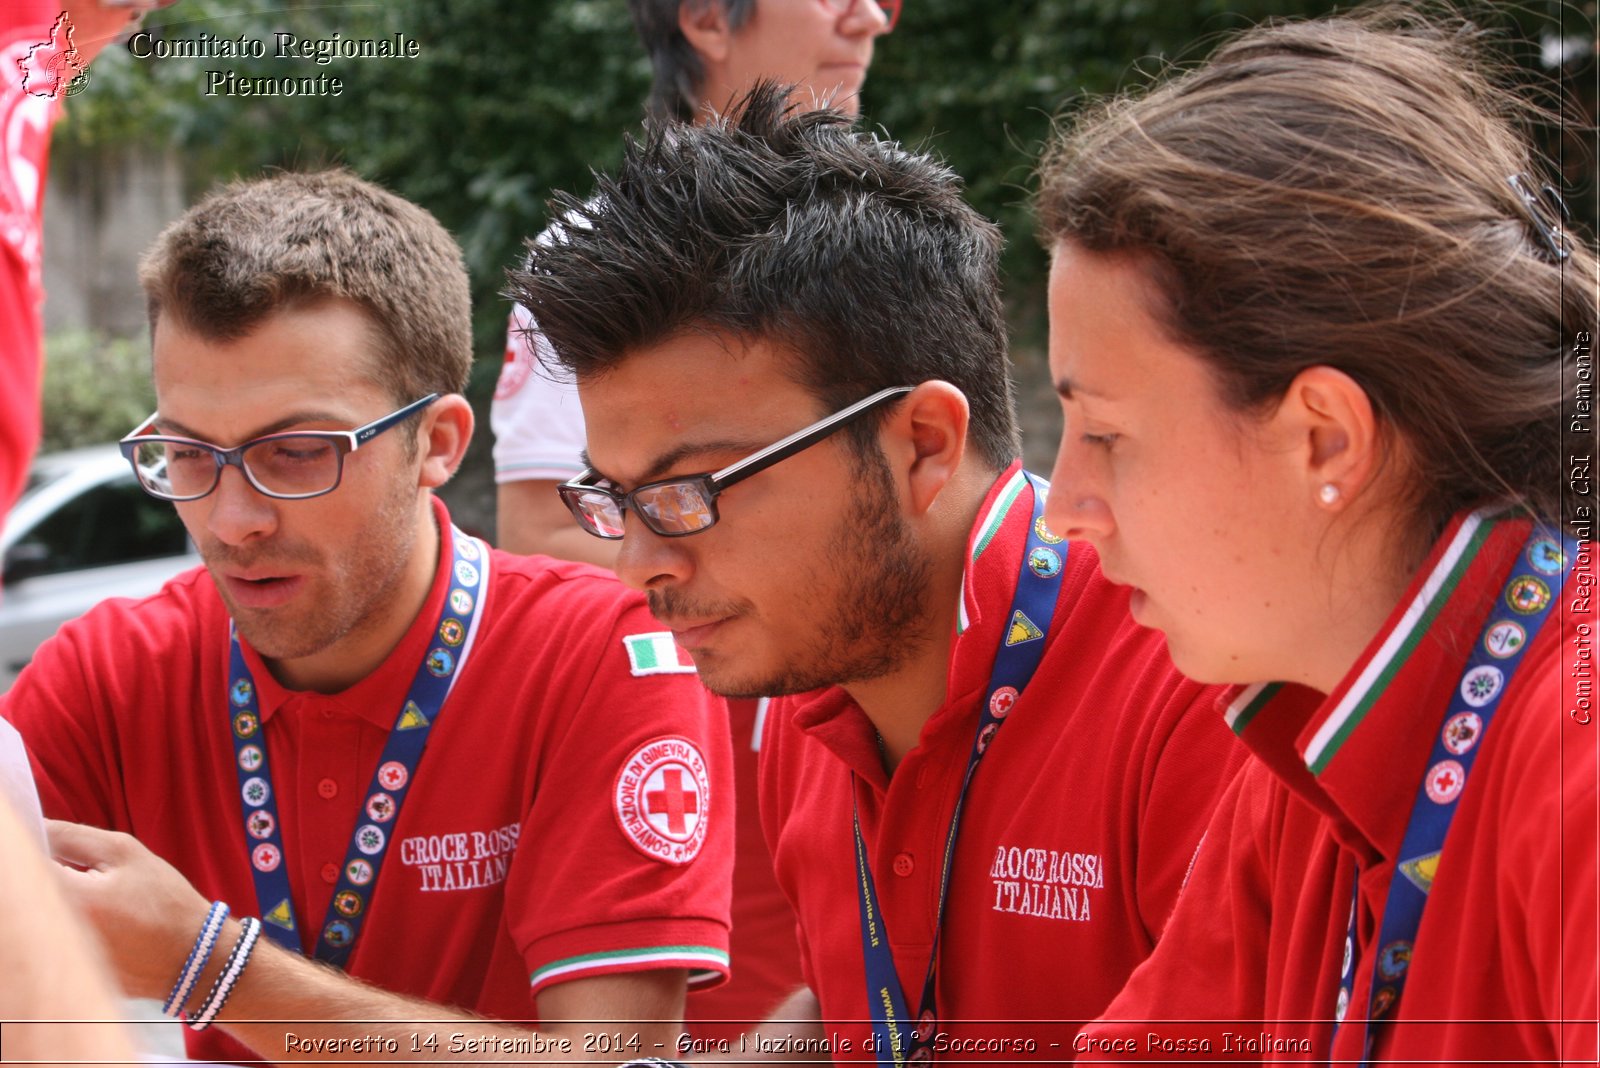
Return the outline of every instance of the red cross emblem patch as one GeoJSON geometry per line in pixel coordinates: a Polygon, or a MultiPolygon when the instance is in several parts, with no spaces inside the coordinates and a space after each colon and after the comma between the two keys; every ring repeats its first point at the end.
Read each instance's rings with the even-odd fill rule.
{"type": "Polygon", "coordinates": [[[617,777],[614,792],[614,808],[620,829],[632,844],[648,857],[675,865],[687,864],[698,855],[706,839],[710,801],[710,783],[704,759],[697,745],[685,738],[673,736],[654,739],[639,748],[625,760],[617,777]]]}

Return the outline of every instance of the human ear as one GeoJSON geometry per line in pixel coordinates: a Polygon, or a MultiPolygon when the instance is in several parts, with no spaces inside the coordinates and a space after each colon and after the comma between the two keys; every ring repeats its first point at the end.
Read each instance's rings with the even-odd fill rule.
{"type": "Polygon", "coordinates": [[[1294,458],[1300,465],[1307,498],[1335,511],[1364,491],[1378,473],[1385,441],[1372,403],[1365,390],[1349,375],[1332,367],[1321,365],[1304,370],[1290,383],[1274,419],[1288,426],[1294,458]]]}
{"type": "Polygon", "coordinates": [[[886,419],[880,440],[895,479],[906,486],[906,506],[914,517],[929,511],[946,485],[955,477],[965,453],[969,414],[968,400],[957,386],[933,379],[919,385],[894,408],[886,419]]]}
{"type": "Polygon", "coordinates": [[[472,436],[474,425],[474,416],[469,402],[460,394],[451,393],[440,397],[424,410],[421,424],[416,430],[421,461],[419,483],[422,487],[432,489],[444,485],[453,475],[461,463],[472,436]]]}
{"type": "Polygon", "coordinates": [[[680,31],[704,63],[725,63],[730,53],[733,31],[721,0],[686,0],[678,6],[678,23],[680,31]]]}

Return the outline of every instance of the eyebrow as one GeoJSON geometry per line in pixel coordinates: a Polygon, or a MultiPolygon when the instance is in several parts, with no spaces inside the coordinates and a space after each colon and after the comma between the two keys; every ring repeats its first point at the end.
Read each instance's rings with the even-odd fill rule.
{"type": "MultiPolygon", "coordinates": [[[[740,453],[742,457],[765,447],[764,443],[741,439],[724,439],[680,444],[659,455],[650,463],[636,483],[641,485],[654,481],[689,457],[714,453],[740,453]]],[[[615,484],[619,482],[593,464],[587,449],[580,451],[580,460],[600,478],[615,484]]]]}
{"type": "Polygon", "coordinates": [[[1103,393],[1075,382],[1069,376],[1063,376],[1055,381],[1054,386],[1057,393],[1068,401],[1079,395],[1105,400],[1112,399],[1103,393]]]}
{"type": "MultiPolygon", "coordinates": [[[[242,440],[247,441],[279,432],[303,423],[322,422],[348,422],[343,417],[327,413],[314,411],[296,413],[258,428],[253,432],[245,436],[242,440]]],[[[163,416],[158,412],[153,422],[170,435],[191,438],[213,444],[204,435],[181,423],[163,416]]]]}

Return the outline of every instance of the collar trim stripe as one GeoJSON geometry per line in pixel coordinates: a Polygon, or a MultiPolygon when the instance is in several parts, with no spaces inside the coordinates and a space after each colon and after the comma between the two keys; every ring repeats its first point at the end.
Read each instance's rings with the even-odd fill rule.
{"type": "Polygon", "coordinates": [[[1468,516],[1393,630],[1343,698],[1313,736],[1305,754],[1306,766],[1315,774],[1321,773],[1388,686],[1444,607],[1493,529],[1481,512],[1468,516]]]}
{"type": "Polygon", "coordinates": [[[971,568],[992,541],[1000,529],[1007,514],[1021,493],[1027,481],[1024,471],[1019,467],[1002,487],[980,525],[963,582],[963,590],[958,610],[956,636],[963,634],[970,625],[967,603],[972,575],[971,568]]]}
{"type": "Polygon", "coordinates": [[[1241,735],[1258,713],[1272,701],[1283,687],[1283,683],[1261,683],[1246,687],[1236,698],[1225,713],[1226,722],[1236,735],[1241,735]]]}

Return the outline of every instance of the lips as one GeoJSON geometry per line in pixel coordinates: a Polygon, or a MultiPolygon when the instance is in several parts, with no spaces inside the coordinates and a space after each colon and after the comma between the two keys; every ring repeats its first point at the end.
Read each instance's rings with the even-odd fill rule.
{"type": "Polygon", "coordinates": [[[673,634],[675,640],[681,647],[692,652],[697,648],[705,646],[726,620],[725,618],[698,623],[678,620],[664,621],[673,634]]]}
{"type": "Polygon", "coordinates": [[[230,601],[237,607],[255,609],[268,609],[282,606],[294,598],[305,585],[304,575],[275,575],[262,572],[250,573],[225,573],[220,576],[222,586],[229,596],[230,601]]]}

